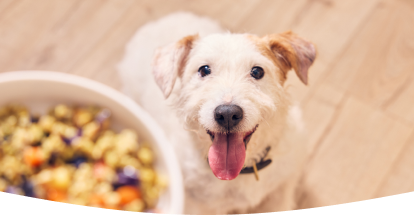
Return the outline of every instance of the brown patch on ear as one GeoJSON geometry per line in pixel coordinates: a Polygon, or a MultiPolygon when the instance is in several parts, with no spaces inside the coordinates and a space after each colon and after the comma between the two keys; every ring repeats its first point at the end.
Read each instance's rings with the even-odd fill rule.
{"type": "Polygon", "coordinates": [[[259,50],[261,51],[263,55],[269,58],[274,61],[277,66],[282,70],[283,74],[281,76],[284,83],[287,73],[290,69],[294,69],[297,75],[302,82],[306,85],[308,82],[308,70],[314,61],[316,57],[316,49],[314,45],[310,42],[299,37],[295,34],[290,31],[279,34],[267,35],[260,40],[262,40],[259,46],[259,50]]]}
{"type": "Polygon", "coordinates": [[[185,37],[178,41],[176,45],[177,45],[178,48],[183,48],[184,46],[184,49],[178,60],[179,60],[179,63],[178,74],[181,78],[185,65],[186,65],[188,55],[193,47],[193,42],[200,37],[199,36],[198,34],[194,35],[190,35],[185,37]]]}
{"type": "Polygon", "coordinates": [[[254,35],[248,35],[248,38],[253,41],[256,46],[262,55],[263,55],[272,61],[275,65],[277,67],[281,69],[281,72],[278,72],[277,75],[278,75],[282,85],[283,85],[284,81],[285,83],[287,71],[289,71],[290,70],[284,67],[286,66],[282,63],[280,61],[269,47],[268,41],[258,37],[254,35]]]}
{"type": "Polygon", "coordinates": [[[193,47],[193,42],[200,36],[196,35],[192,35],[185,37],[173,44],[157,49],[155,53],[154,59],[152,64],[153,68],[152,71],[156,82],[162,91],[166,99],[170,95],[174,86],[177,77],[181,77],[187,60],[188,55],[193,47]]]}
{"type": "Polygon", "coordinates": [[[308,69],[313,63],[316,57],[316,50],[315,45],[308,41],[298,36],[290,31],[279,34],[271,35],[266,37],[270,48],[278,59],[283,65],[287,69],[294,69],[296,73],[299,78],[304,84],[308,84],[308,69]]]}

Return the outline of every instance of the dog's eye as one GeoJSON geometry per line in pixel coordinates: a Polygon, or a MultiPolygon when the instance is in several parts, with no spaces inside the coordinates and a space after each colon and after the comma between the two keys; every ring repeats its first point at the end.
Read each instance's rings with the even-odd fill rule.
{"type": "Polygon", "coordinates": [[[203,77],[210,74],[211,72],[211,70],[209,66],[208,65],[204,65],[202,66],[198,69],[199,75],[200,73],[201,77],[203,77]]]}
{"type": "Polygon", "coordinates": [[[259,67],[255,66],[257,67],[253,67],[250,74],[251,74],[252,77],[256,79],[260,79],[264,76],[264,72],[263,68],[259,67]]]}

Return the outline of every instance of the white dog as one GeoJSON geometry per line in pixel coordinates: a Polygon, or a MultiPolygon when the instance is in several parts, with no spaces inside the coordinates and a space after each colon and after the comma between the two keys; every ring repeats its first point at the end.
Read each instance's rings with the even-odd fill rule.
{"type": "Polygon", "coordinates": [[[290,103],[284,84],[288,70],[293,69],[303,83],[307,84],[307,73],[316,56],[315,47],[309,42],[290,32],[270,35],[261,38],[247,34],[234,34],[223,31],[220,26],[213,21],[186,13],[177,13],[146,25],[138,31],[127,47],[126,54],[119,67],[124,86],[124,91],[133,98],[154,117],[163,128],[174,146],[182,167],[186,192],[185,213],[238,213],[265,212],[294,209],[295,205],[295,190],[306,155],[306,150],[300,113],[300,109],[290,103]],[[255,171],[259,177],[257,181],[255,171]]]}

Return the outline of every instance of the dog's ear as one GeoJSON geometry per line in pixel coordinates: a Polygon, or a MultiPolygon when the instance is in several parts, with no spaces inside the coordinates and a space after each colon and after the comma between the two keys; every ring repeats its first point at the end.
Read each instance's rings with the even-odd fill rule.
{"type": "Polygon", "coordinates": [[[285,74],[284,75],[286,78],[286,72],[293,68],[301,81],[307,86],[308,80],[308,70],[314,61],[316,57],[316,49],[314,45],[310,42],[306,40],[299,37],[295,34],[290,31],[279,34],[269,35],[265,37],[268,41],[269,47],[275,56],[282,70],[285,74]]]}
{"type": "Polygon", "coordinates": [[[166,99],[170,94],[174,86],[177,77],[181,76],[186,63],[187,57],[192,47],[193,43],[198,37],[198,35],[192,35],[185,37],[173,44],[160,48],[156,50],[152,66],[152,72],[154,76],[156,82],[162,91],[166,99]]]}

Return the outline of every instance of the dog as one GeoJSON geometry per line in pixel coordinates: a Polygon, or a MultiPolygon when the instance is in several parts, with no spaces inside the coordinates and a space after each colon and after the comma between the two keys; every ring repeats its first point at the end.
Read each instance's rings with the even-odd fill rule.
{"type": "Polygon", "coordinates": [[[222,27],[213,20],[182,12],[167,16],[155,22],[149,23],[139,29],[127,46],[125,55],[118,67],[124,86],[123,91],[130,96],[152,115],[161,126],[174,147],[179,159],[184,179],[185,191],[185,213],[200,214],[269,212],[295,209],[296,205],[295,196],[298,183],[307,156],[305,128],[302,121],[300,108],[292,103],[284,85],[289,71],[293,70],[305,85],[308,81],[308,70],[315,60],[316,50],[315,45],[291,32],[258,37],[250,34],[237,34],[224,31],[222,27]]]}

